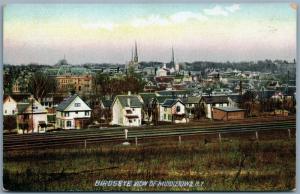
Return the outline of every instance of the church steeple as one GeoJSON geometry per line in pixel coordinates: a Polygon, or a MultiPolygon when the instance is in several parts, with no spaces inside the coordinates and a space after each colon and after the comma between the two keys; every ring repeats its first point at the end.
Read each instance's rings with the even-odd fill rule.
{"type": "Polygon", "coordinates": [[[134,55],[134,63],[138,63],[138,58],[137,45],[137,44],[135,40],[135,44],[134,55]]]}
{"type": "Polygon", "coordinates": [[[173,66],[175,65],[174,52],[173,45],[172,48],[172,57],[171,62],[173,66]]]}
{"type": "Polygon", "coordinates": [[[133,62],[134,58],[134,48],[132,46],[131,53],[131,62],[133,62]]]}

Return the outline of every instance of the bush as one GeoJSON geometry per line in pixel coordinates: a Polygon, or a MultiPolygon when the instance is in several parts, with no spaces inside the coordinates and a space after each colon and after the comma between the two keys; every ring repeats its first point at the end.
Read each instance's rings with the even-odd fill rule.
{"type": "Polygon", "coordinates": [[[16,116],[15,116],[7,115],[9,116],[4,116],[4,121],[3,126],[4,124],[4,130],[7,130],[11,132],[12,130],[17,128],[16,116]]]}

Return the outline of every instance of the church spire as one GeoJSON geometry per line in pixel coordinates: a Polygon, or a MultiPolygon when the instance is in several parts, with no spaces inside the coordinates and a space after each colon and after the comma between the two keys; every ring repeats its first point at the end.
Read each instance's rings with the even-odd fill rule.
{"type": "Polygon", "coordinates": [[[174,52],[173,45],[172,48],[172,55],[171,62],[173,66],[175,65],[174,52]]]}
{"type": "Polygon", "coordinates": [[[134,56],[134,62],[137,63],[138,63],[138,58],[137,45],[136,41],[135,42],[134,56]]]}
{"type": "Polygon", "coordinates": [[[133,62],[134,58],[134,50],[133,52],[134,48],[132,46],[131,51],[131,62],[133,62]]]}

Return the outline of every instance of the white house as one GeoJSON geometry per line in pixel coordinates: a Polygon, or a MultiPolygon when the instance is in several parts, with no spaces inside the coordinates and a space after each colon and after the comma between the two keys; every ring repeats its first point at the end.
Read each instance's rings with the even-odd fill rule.
{"type": "Polygon", "coordinates": [[[156,76],[159,77],[164,77],[170,74],[170,70],[166,67],[166,64],[164,64],[163,67],[159,68],[157,71],[156,76]]]}
{"type": "Polygon", "coordinates": [[[129,95],[117,95],[114,100],[112,106],[112,120],[111,124],[113,125],[130,126],[140,126],[142,121],[142,103],[139,97],[134,95],[131,95],[129,92],[129,95]]]}
{"type": "Polygon", "coordinates": [[[200,104],[201,107],[203,107],[206,114],[206,117],[211,119],[212,117],[212,108],[215,107],[228,107],[229,102],[228,101],[228,97],[226,96],[202,96],[200,104]]]}
{"type": "Polygon", "coordinates": [[[46,131],[47,123],[48,123],[47,116],[47,111],[37,100],[32,97],[31,97],[28,102],[24,103],[18,103],[17,106],[18,113],[17,114],[17,121],[18,129],[20,129],[25,132],[30,133],[34,132],[35,133],[42,133],[46,131]]]}
{"type": "Polygon", "coordinates": [[[200,103],[201,97],[199,96],[190,96],[186,98],[185,105],[187,114],[189,118],[194,118],[195,114],[195,109],[198,109],[200,107],[200,103]]]}
{"type": "Polygon", "coordinates": [[[85,126],[91,116],[91,108],[76,94],[73,95],[67,98],[58,105],[56,109],[56,128],[67,129],[79,129],[85,126]]]}
{"type": "Polygon", "coordinates": [[[185,123],[188,121],[186,117],[185,106],[181,100],[177,99],[166,99],[163,104],[159,106],[159,120],[161,121],[170,122],[181,123],[185,123]]]}
{"type": "Polygon", "coordinates": [[[4,97],[3,106],[3,115],[16,115],[17,113],[17,102],[10,96],[6,96],[4,97]]]}

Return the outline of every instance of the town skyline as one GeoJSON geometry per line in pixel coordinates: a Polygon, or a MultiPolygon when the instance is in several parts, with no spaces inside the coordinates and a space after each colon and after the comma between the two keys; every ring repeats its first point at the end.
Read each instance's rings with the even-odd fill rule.
{"type": "Polygon", "coordinates": [[[53,65],[65,55],[67,60],[72,64],[95,63],[103,63],[126,64],[131,58],[131,51],[135,41],[138,43],[139,61],[153,61],[170,62],[172,46],[175,53],[175,61],[180,62],[207,61],[225,62],[254,61],[269,59],[274,60],[279,59],[291,61],[296,57],[296,13],[294,5],[285,3],[261,4],[242,4],[134,4],[126,5],[122,4],[82,5],[61,5],[57,4],[47,5],[22,5],[18,4],[6,6],[4,10],[4,64],[21,64],[36,63],[53,65]]]}

